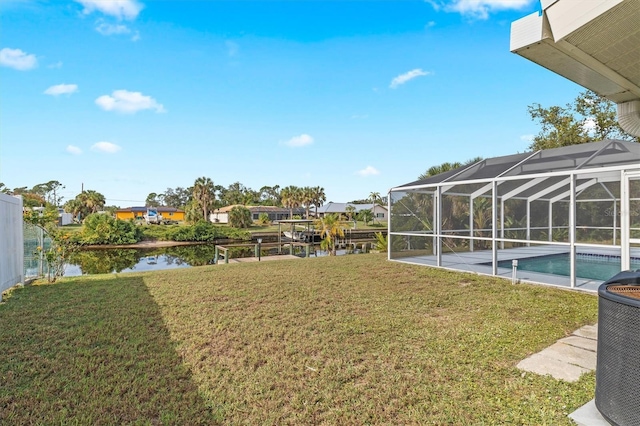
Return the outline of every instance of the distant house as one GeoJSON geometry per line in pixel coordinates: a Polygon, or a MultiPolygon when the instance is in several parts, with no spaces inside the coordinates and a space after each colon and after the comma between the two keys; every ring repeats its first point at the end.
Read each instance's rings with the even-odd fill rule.
{"type": "MultiPolygon", "coordinates": [[[[388,216],[388,211],[386,206],[370,204],[338,203],[330,202],[317,208],[317,216],[321,218],[328,214],[339,214],[343,216],[348,216],[347,211],[347,207],[351,206],[355,209],[354,214],[356,214],[363,210],[371,210],[376,221],[386,221],[388,216]]],[[[310,212],[311,216],[316,213],[315,207],[313,207],[310,212]]]]}
{"type": "MultiPolygon", "coordinates": [[[[64,212],[64,208],[57,208],[58,214],[58,224],[59,226],[63,226],[68,225],[73,223],[73,214],[64,212]]],[[[35,211],[39,211],[41,216],[44,211],[45,207],[34,207],[33,210],[35,211]]]]}
{"type": "MultiPolygon", "coordinates": [[[[260,215],[264,213],[268,215],[270,221],[274,221],[290,219],[290,209],[281,207],[271,206],[244,206],[251,212],[252,220],[256,221],[259,219],[260,215]]],[[[216,209],[210,213],[210,221],[217,223],[228,223],[229,212],[238,205],[231,205],[216,209]]],[[[293,214],[296,215],[303,216],[305,212],[304,209],[298,208],[293,208],[293,214]]]]}
{"type": "MultiPolygon", "coordinates": [[[[125,220],[134,219],[143,220],[143,216],[147,213],[147,207],[129,207],[116,210],[115,215],[117,219],[125,220]]],[[[185,221],[185,211],[171,207],[156,207],[158,213],[162,215],[164,220],[181,221],[185,221]]]]}

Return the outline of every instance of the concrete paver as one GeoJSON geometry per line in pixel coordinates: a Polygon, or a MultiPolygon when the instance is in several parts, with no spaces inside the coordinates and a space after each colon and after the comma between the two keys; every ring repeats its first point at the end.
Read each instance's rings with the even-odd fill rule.
{"type": "MultiPolygon", "coordinates": [[[[576,382],[582,374],[596,369],[596,352],[598,348],[598,329],[597,325],[586,325],[573,332],[571,336],[565,337],[543,350],[526,358],[518,363],[518,368],[533,373],[544,375],[548,374],[555,379],[576,382]]],[[[600,413],[596,407],[595,402],[591,400],[568,416],[579,426],[608,426],[609,424],[600,413]]]]}
{"type": "Polygon", "coordinates": [[[560,342],[555,343],[541,352],[550,358],[553,358],[565,362],[566,364],[579,366],[589,370],[595,370],[596,366],[596,352],[585,349],[560,342]]]}
{"type": "Polygon", "coordinates": [[[575,347],[580,348],[593,352],[597,352],[597,340],[572,335],[568,337],[560,339],[558,342],[563,344],[568,345],[575,347]]]}
{"type": "Polygon", "coordinates": [[[583,373],[595,370],[596,366],[597,334],[597,326],[588,325],[581,328],[575,332],[570,336],[561,339],[549,347],[536,354],[532,355],[519,363],[518,368],[522,370],[544,375],[548,374],[557,379],[572,382],[577,381],[583,373]]]}
{"type": "MultiPolygon", "coordinates": [[[[543,375],[550,375],[557,379],[572,382],[577,381],[582,374],[596,369],[597,335],[597,325],[586,325],[577,330],[570,336],[561,339],[549,347],[538,353],[532,355],[519,363],[518,368],[525,371],[543,375]]],[[[568,415],[578,426],[608,426],[609,424],[596,408],[594,399],[568,415]]]]}
{"type": "Polygon", "coordinates": [[[522,370],[541,375],[550,375],[557,379],[572,382],[577,381],[582,374],[590,371],[589,369],[573,364],[568,363],[564,360],[559,359],[555,356],[550,356],[543,352],[532,355],[519,363],[517,367],[522,370]]]}
{"type": "Polygon", "coordinates": [[[598,329],[597,324],[595,325],[586,325],[577,330],[572,334],[579,337],[584,337],[588,339],[597,340],[598,329]]]}
{"type": "Polygon", "coordinates": [[[568,416],[579,426],[611,426],[604,418],[600,413],[595,405],[595,401],[592,400],[572,413],[568,416]]]}

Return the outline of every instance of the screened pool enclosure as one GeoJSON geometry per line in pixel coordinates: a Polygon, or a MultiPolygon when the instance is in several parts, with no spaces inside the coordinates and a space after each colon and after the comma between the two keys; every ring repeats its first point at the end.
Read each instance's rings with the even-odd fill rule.
{"type": "Polygon", "coordinates": [[[503,276],[518,280],[595,290],[600,283],[621,270],[640,269],[640,143],[615,140],[604,141],[486,159],[474,164],[390,189],[389,200],[389,259],[404,262],[503,276]]]}

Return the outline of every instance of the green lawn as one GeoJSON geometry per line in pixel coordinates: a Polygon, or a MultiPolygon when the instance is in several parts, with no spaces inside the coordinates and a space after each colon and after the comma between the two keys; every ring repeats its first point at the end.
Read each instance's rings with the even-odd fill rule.
{"type": "Polygon", "coordinates": [[[372,254],[191,268],[168,271],[69,278],[52,285],[40,285],[14,290],[0,308],[0,424],[340,424],[570,425],[567,415],[594,396],[594,373],[573,384],[522,372],[514,367],[521,359],[546,347],[581,326],[597,322],[596,296],[539,286],[513,285],[508,281],[389,262],[381,255],[372,254]]]}

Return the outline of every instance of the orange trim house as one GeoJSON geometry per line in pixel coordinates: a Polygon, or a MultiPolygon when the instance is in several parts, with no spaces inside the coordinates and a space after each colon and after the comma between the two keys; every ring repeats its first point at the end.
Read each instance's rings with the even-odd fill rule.
{"type": "MultiPolygon", "coordinates": [[[[115,213],[116,219],[126,220],[133,219],[142,220],[147,211],[147,207],[128,207],[126,208],[117,210],[115,213]]],[[[185,221],[185,211],[171,207],[156,207],[158,213],[162,215],[164,220],[181,221],[185,221]]]]}

